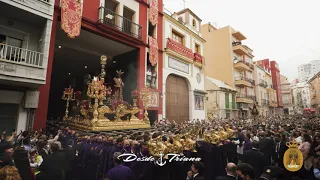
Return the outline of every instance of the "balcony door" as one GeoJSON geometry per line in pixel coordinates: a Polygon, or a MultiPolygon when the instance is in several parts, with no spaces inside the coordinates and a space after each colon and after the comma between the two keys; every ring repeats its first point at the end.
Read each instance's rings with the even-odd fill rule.
{"type": "Polygon", "coordinates": [[[133,36],[137,36],[138,34],[138,29],[135,29],[136,27],[133,22],[134,20],[134,16],[135,12],[132,10],[126,7],[124,7],[123,12],[123,23],[122,21],[123,32],[124,32],[133,36]]]}
{"type": "Polygon", "coordinates": [[[0,103],[0,129],[1,133],[5,130],[7,135],[11,135],[11,134],[14,128],[15,130],[17,126],[18,114],[19,108],[19,104],[12,104],[4,103],[0,103]]]}
{"type": "Polygon", "coordinates": [[[118,2],[111,0],[106,0],[105,2],[104,19],[104,23],[108,23],[107,24],[120,30],[121,30],[120,26],[119,19],[117,16],[117,14],[118,2]]]}

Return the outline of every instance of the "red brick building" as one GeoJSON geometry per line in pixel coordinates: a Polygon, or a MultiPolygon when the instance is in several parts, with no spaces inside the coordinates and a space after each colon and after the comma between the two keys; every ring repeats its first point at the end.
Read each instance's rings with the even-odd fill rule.
{"type": "MultiPolygon", "coordinates": [[[[130,97],[131,90],[144,88],[148,82],[148,71],[152,71],[156,78],[155,84],[152,85],[154,102],[148,110],[153,119],[157,119],[159,114],[162,114],[162,65],[163,53],[162,49],[163,13],[163,0],[90,0],[81,2],[82,12],[81,30],[80,35],[73,39],[68,37],[61,29],[62,15],[62,0],[55,0],[54,13],[46,79],[46,84],[39,88],[40,94],[39,107],[36,111],[34,123],[34,129],[45,127],[47,118],[63,112],[63,103],[59,96],[59,92],[62,96],[63,87],[70,83],[77,87],[81,87],[81,71],[89,73],[99,71],[99,56],[104,55],[108,56],[107,75],[111,74],[117,69],[123,68],[127,74],[125,78],[125,86],[128,90],[124,96],[130,97]]],[[[64,1],[73,3],[73,0],[64,0],[64,1]]],[[[138,106],[142,107],[142,102],[138,102],[138,106]]]]}
{"type": "Polygon", "coordinates": [[[268,70],[271,70],[272,79],[273,87],[276,90],[277,98],[278,107],[281,108],[283,107],[282,96],[281,87],[280,74],[280,70],[277,62],[275,61],[271,61],[268,59],[263,59],[265,60],[261,60],[257,61],[258,65],[268,70]]]}

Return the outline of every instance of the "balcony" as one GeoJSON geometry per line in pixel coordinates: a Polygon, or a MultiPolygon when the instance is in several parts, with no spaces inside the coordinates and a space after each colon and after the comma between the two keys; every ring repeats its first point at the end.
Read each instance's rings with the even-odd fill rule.
{"type": "Polygon", "coordinates": [[[199,54],[200,53],[194,53],[194,64],[199,67],[203,67],[202,66],[204,62],[204,57],[199,54]]]}
{"type": "Polygon", "coordinates": [[[259,81],[259,86],[266,88],[268,87],[268,85],[266,81],[261,79],[259,81]]]}
{"type": "Polygon", "coordinates": [[[45,84],[46,73],[45,62],[43,62],[43,53],[33,51],[4,44],[0,44],[0,79],[5,80],[12,81],[10,80],[39,84],[45,84]]]}
{"type": "Polygon", "coordinates": [[[255,85],[255,81],[249,78],[243,77],[236,77],[235,80],[235,84],[236,86],[245,87],[252,87],[252,85],[255,85]]]}
{"type": "Polygon", "coordinates": [[[241,94],[238,93],[236,96],[236,101],[239,103],[246,103],[251,104],[255,101],[256,97],[254,96],[249,95],[241,94]]]}
{"type": "Polygon", "coordinates": [[[269,106],[270,107],[277,107],[277,101],[270,101],[269,106]]]}
{"type": "Polygon", "coordinates": [[[269,106],[270,102],[269,104],[269,100],[263,99],[262,98],[262,103],[261,101],[262,106],[269,106]]]}
{"type": "MultiPolygon", "coordinates": [[[[9,5],[13,7],[17,7],[25,11],[33,14],[39,16],[44,17],[42,18],[52,19],[54,8],[54,0],[12,0],[5,2],[9,5]]],[[[5,13],[8,9],[7,9],[2,12],[5,13]]],[[[15,13],[19,14],[16,12],[15,12],[15,13]]],[[[23,17],[26,18],[28,17],[23,17]]]]}
{"type": "Polygon", "coordinates": [[[241,42],[233,42],[232,44],[234,53],[235,53],[242,56],[245,55],[246,55],[252,58],[253,56],[248,50],[248,49],[243,46],[241,42]]]}
{"type": "Polygon", "coordinates": [[[116,29],[126,34],[141,40],[141,35],[142,27],[139,25],[126,18],[121,16],[110,10],[104,7],[100,7],[99,10],[99,22],[116,29]]]}
{"type": "Polygon", "coordinates": [[[271,89],[269,90],[274,89],[272,84],[269,84],[267,88],[267,89],[271,89]]]}
{"type": "Polygon", "coordinates": [[[240,71],[249,71],[250,70],[250,66],[247,64],[249,63],[247,63],[242,60],[235,60],[234,67],[236,69],[240,71]]]}
{"type": "Polygon", "coordinates": [[[291,92],[292,91],[288,88],[281,88],[282,95],[283,94],[290,94],[291,92]]]}
{"type": "MultiPolygon", "coordinates": [[[[167,38],[167,43],[166,50],[167,52],[180,57],[187,62],[192,63],[197,60],[194,59],[196,59],[192,50],[184,46],[184,45],[177,42],[169,38],[167,38]]],[[[200,60],[199,56],[198,58],[197,57],[198,61],[200,60]]]]}

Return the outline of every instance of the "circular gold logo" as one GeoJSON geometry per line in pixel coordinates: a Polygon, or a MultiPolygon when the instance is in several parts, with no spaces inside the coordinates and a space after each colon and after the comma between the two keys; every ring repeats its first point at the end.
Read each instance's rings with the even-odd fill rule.
{"type": "Polygon", "coordinates": [[[295,172],[301,169],[303,165],[303,157],[302,152],[298,149],[299,143],[295,142],[296,141],[291,141],[286,144],[289,148],[285,153],[283,159],[284,166],[288,171],[295,172]]]}

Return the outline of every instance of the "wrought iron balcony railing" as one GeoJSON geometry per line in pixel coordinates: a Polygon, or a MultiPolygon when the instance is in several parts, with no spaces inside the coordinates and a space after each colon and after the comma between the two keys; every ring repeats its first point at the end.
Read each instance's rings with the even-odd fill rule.
{"type": "Polygon", "coordinates": [[[233,41],[232,46],[242,45],[243,44],[239,41],[240,42],[234,42],[233,41]]]}
{"type": "Polygon", "coordinates": [[[236,96],[238,98],[243,98],[250,99],[254,101],[256,101],[256,96],[251,95],[241,94],[237,93],[236,96]]]}
{"type": "Polygon", "coordinates": [[[245,77],[236,77],[235,80],[238,81],[243,80],[248,82],[252,84],[253,85],[255,85],[255,80],[245,77]]]}
{"type": "Polygon", "coordinates": [[[262,87],[267,88],[268,86],[267,82],[265,80],[261,79],[259,81],[259,85],[262,87]]]}
{"type": "Polygon", "coordinates": [[[269,100],[265,99],[262,99],[262,102],[261,102],[263,106],[269,106],[270,102],[269,104],[269,100]]]}
{"type": "Polygon", "coordinates": [[[38,52],[29,50],[0,43],[0,60],[8,60],[8,62],[13,62],[18,63],[22,65],[28,65],[40,67],[43,67],[43,53],[38,52]]]}
{"type": "Polygon", "coordinates": [[[124,33],[139,39],[141,39],[141,35],[142,27],[139,25],[126,18],[119,15],[109,9],[108,9],[104,7],[100,7],[99,10],[99,17],[100,17],[99,21],[120,31],[124,33]]]}

